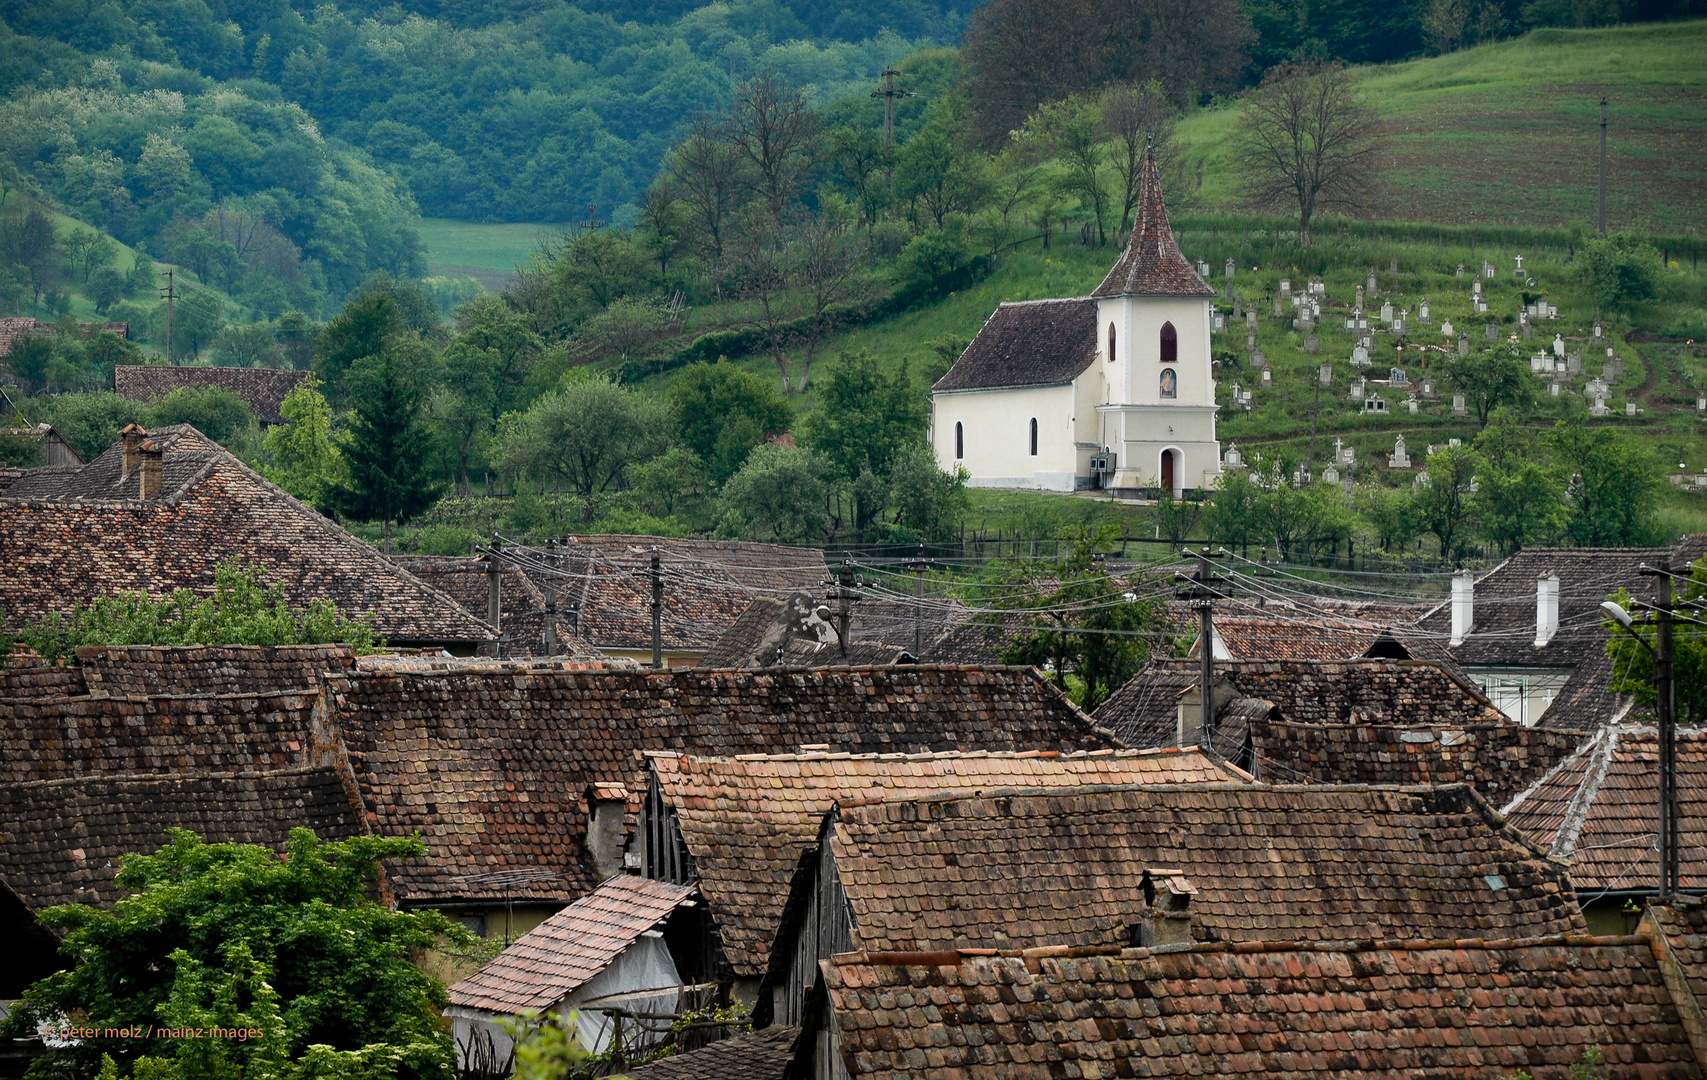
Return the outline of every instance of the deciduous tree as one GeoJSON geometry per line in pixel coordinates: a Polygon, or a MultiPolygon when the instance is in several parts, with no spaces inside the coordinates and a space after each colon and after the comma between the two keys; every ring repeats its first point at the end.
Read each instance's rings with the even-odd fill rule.
{"type": "Polygon", "coordinates": [[[1308,247],[1312,241],[1312,221],[1323,208],[1356,206],[1376,170],[1376,116],[1359,91],[1352,75],[1340,66],[1287,63],[1272,69],[1259,87],[1248,94],[1242,104],[1235,137],[1236,158],[1251,197],[1259,203],[1294,207],[1298,213],[1300,243],[1308,247]]]}

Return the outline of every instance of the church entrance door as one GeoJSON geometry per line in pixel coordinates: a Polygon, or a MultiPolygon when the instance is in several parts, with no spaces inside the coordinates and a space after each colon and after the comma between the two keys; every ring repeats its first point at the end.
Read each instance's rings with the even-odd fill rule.
{"type": "Polygon", "coordinates": [[[1160,487],[1165,498],[1172,500],[1176,492],[1175,471],[1175,451],[1168,450],[1162,453],[1161,458],[1160,487]]]}

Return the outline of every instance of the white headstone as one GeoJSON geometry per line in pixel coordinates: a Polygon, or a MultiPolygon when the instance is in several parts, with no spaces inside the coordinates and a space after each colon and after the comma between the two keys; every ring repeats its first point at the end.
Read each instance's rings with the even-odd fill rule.
{"type": "Polygon", "coordinates": [[[1363,285],[1356,286],[1356,297],[1354,307],[1354,311],[1359,313],[1363,310],[1364,304],[1364,296],[1365,290],[1363,285]]]}
{"type": "Polygon", "coordinates": [[[1213,312],[1212,319],[1212,330],[1215,332],[1221,332],[1225,330],[1225,315],[1218,309],[1213,312]]]}
{"type": "Polygon", "coordinates": [[[1262,370],[1261,382],[1266,386],[1272,383],[1271,373],[1271,369],[1265,366],[1262,370]]]}
{"type": "Polygon", "coordinates": [[[1480,278],[1472,281],[1472,294],[1473,298],[1480,298],[1482,295],[1482,286],[1480,278]]]}
{"type": "Polygon", "coordinates": [[[1465,276],[1465,264],[1457,264],[1455,273],[1455,277],[1461,279],[1465,276]]]}
{"type": "Polygon", "coordinates": [[[1455,394],[1453,397],[1452,410],[1454,415],[1462,416],[1467,414],[1466,400],[1464,394],[1455,394]]]}
{"type": "Polygon", "coordinates": [[[1360,344],[1354,347],[1351,357],[1351,363],[1355,366],[1365,366],[1370,362],[1369,357],[1368,350],[1364,345],[1360,344]]]}
{"type": "Polygon", "coordinates": [[[1226,278],[1230,279],[1234,277],[1235,271],[1235,261],[1230,257],[1226,260],[1224,272],[1226,278]]]}
{"type": "MultiPolygon", "coordinates": [[[[1231,469],[1244,468],[1244,463],[1242,455],[1238,450],[1235,443],[1230,445],[1224,456],[1223,467],[1231,469]]],[[[1238,394],[1235,389],[1235,400],[1238,394]]]]}
{"type": "Polygon", "coordinates": [[[1698,396],[1697,403],[1697,409],[1701,412],[1707,412],[1707,396],[1698,396]]]}
{"type": "Polygon", "coordinates": [[[1282,279],[1280,282],[1280,295],[1284,298],[1290,298],[1292,294],[1291,291],[1291,283],[1289,279],[1282,279]]]}
{"type": "Polygon", "coordinates": [[[1524,256],[1521,253],[1514,256],[1516,264],[1516,273],[1521,276],[1523,269],[1523,260],[1524,256]]]}
{"type": "Polygon", "coordinates": [[[1637,404],[1633,401],[1627,401],[1625,410],[1626,416],[1632,417],[1637,415],[1637,404]]]}
{"type": "Polygon", "coordinates": [[[1390,301],[1384,303],[1381,309],[1381,316],[1382,321],[1391,323],[1394,317],[1394,309],[1390,301]]]}
{"type": "Polygon", "coordinates": [[[1405,453],[1405,435],[1401,435],[1393,441],[1393,456],[1387,459],[1387,467],[1394,469],[1407,469],[1411,467],[1411,455],[1405,453]]]}
{"type": "Polygon", "coordinates": [[[1198,259],[1196,266],[1199,276],[1207,280],[1210,274],[1209,264],[1204,260],[1198,259]]]}
{"type": "Polygon", "coordinates": [[[1430,305],[1428,299],[1424,298],[1420,303],[1418,317],[1420,322],[1426,323],[1430,321],[1430,305]]]}
{"type": "Polygon", "coordinates": [[[1331,464],[1324,469],[1322,476],[1325,483],[1336,484],[1340,482],[1340,473],[1335,465],[1331,464]]]}
{"type": "Polygon", "coordinates": [[[1363,411],[1366,413],[1379,413],[1384,414],[1388,411],[1387,406],[1385,401],[1377,395],[1373,394],[1363,402],[1363,411]]]}
{"type": "Polygon", "coordinates": [[[1609,410],[1605,402],[1604,396],[1596,395],[1593,404],[1590,408],[1591,415],[1598,416],[1605,416],[1609,414],[1609,410]]]}
{"type": "Polygon", "coordinates": [[[1320,385],[1327,386],[1332,384],[1332,368],[1330,363],[1325,363],[1320,366],[1318,373],[1318,380],[1320,385]]]}
{"type": "Polygon", "coordinates": [[[1452,323],[1449,319],[1445,319],[1442,325],[1442,333],[1449,341],[1454,337],[1455,331],[1452,323]]]}
{"type": "Polygon", "coordinates": [[[1357,402],[1363,401],[1365,396],[1365,379],[1360,376],[1351,383],[1349,394],[1350,400],[1357,402]]]}
{"type": "Polygon", "coordinates": [[[1602,322],[1598,318],[1594,321],[1593,328],[1593,337],[1597,339],[1602,337],[1602,322]]]}
{"type": "Polygon", "coordinates": [[[1483,260],[1482,269],[1482,276],[1487,279],[1491,279],[1495,277],[1495,269],[1492,263],[1487,260],[1483,260]]]}
{"type": "Polygon", "coordinates": [[[1565,345],[1561,335],[1556,333],[1552,348],[1555,357],[1564,357],[1565,345]]]}

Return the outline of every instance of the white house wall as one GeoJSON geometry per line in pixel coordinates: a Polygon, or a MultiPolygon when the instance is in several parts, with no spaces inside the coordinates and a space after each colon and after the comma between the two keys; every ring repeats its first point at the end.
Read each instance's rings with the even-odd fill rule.
{"type": "Polygon", "coordinates": [[[939,466],[951,471],[957,463],[965,466],[970,474],[969,486],[1073,491],[1080,472],[1074,385],[1066,384],[1052,386],[934,393],[932,439],[939,466]],[[1039,426],[1038,455],[1030,455],[1030,421],[1035,417],[1039,426]],[[955,424],[963,425],[965,455],[958,460],[955,455],[955,424]]]}
{"type": "Polygon", "coordinates": [[[1178,454],[1174,478],[1176,492],[1211,486],[1220,469],[1220,450],[1216,435],[1209,303],[1205,299],[1143,296],[1108,299],[1098,302],[1098,367],[1103,369],[1098,406],[1100,441],[1118,455],[1113,488],[1149,488],[1159,486],[1163,452],[1178,454]],[[1177,335],[1175,363],[1162,364],[1161,327],[1171,322],[1177,335]],[[1176,377],[1176,398],[1161,396],[1162,373],[1171,367],[1176,377]],[[1112,362],[1108,355],[1108,327],[1115,326],[1115,348],[1112,362]]]}

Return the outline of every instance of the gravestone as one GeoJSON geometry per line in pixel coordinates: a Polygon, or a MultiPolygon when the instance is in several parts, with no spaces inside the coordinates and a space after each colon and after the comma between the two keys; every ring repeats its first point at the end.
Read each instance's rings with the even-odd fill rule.
{"type": "Polygon", "coordinates": [[[1454,416],[1463,416],[1467,415],[1466,400],[1464,394],[1454,394],[1452,404],[1452,411],[1454,416]]]}
{"type": "Polygon", "coordinates": [[[1437,396],[1431,379],[1425,377],[1420,384],[1420,393],[1422,397],[1431,399],[1437,396]]]}
{"type": "Polygon", "coordinates": [[[1225,277],[1230,280],[1235,276],[1235,262],[1230,256],[1226,261],[1224,271],[1225,277]]]}
{"type": "Polygon", "coordinates": [[[1626,416],[1633,417],[1637,415],[1637,404],[1633,401],[1627,401],[1625,411],[1626,416]]]}
{"type": "Polygon", "coordinates": [[[1487,260],[1483,260],[1482,267],[1482,277],[1490,280],[1495,277],[1495,269],[1492,263],[1487,260]]]}
{"type": "Polygon", "coordinates": [[[1310,282],[1309,290],[1312,295],[1319,299],[1325,299],[1325,282],[1320,279],[1316,279],[1310,282]]]}
{"type": "Polygon", "coordinates": [[[1355,402],[1360,402],[1364,400],[1366,388],[1366,380],[1360,376],[1352,381],[1349,390],[1349,399],[1355,402]]]}
{"type": "Polygon", "coordinates": [[[1581,374],[1582,368],[1581,354],[1580,351],[1571,355],[1567,358],[1566,365],[1567,374],[1574,376],[1581,374]]]}
{"type": "Polygon", "coordinates": [[[1317,337],[1314,333],[1309,333],[1306,337],[1303,343],[1303,350],[1308,354],[1313,354],[1319,351],[1319,341],[1317,337]]]}
{"type": "Polygon", "coordinates": [[[1257,335],[1253,332],[1247,332],[1247,351],[1252,350],[1256,348],[1256,339],[1257,335]]]}
{"type": "Polygon", "coordinates": [[[1458,354],[1461,356],[1467,356],[1469,351],[1470,345],[1467,334],[1460,334],[1458,341],[1458,354]]]}
{"type": "Polygon", "coordinates": [[[1390,301],[1384,303],[1381,309],[1380,317],[1383,322],[1392,323],[1394,316],[1394,308],[1390,301]]]}
{"type": "Polygon", "coordinates": [[[1253,349],[1250,354],[1249,359],[1249,366],[1252,368],[1264,368],[1267,363],[1266,358],[1260,349],[1253,349]]]}
{"type": "Polygon", "coordinates": [[[1602,325],[1601,320],[1597,318],[1594,322],[1593,327],[1593,337],[1599,340],[1602,336],[1602,325]]]}
{"type": "Polygon", "coordinates": [[[1531,339],[1532,335],[1532,326],[1527,322],[1525,322],[1522,327],[1522,334],[1523,340],[1527,341],[1531,339]]]}
{"type": "Polygon", "coordinates": [[[1353,331],[1357,328],[1356,325],[1357,321],[1355,315],[1348,315],[1345,319],[1345,329],[1348,331],[1353,331]]]}
{"type": "Polygon", "coordinates": [[[1430,322],[1430,305],[1428,300],[1425,296],[1420,303],[1419,310],[1418,319],[1420,323],[1427,324],[1430,322]]]}
{"type": "Polygon", "coordinates": [[[1557,397],[1561,396],[1561,384],[1555,380],[1554,382],[1550,383],[1549,390],[1551,396],[1557,397]]]}
{"type": "Polygon", "coordinates": [[[1407,407],[1409,412],[1413,414],[1417,414],[1421,408],[1419,402],[1415,394],[1407,397],[1407,407]]]}
{"type": "Polygon", "coordinates": [[[1377,394],[1372,394],[1363,402],[1363,412],[1367,414],[1373,413],[1380,414],[1386,414],[1388,410],[1386,402],[1377,394]]]}
{"type": "Polygon", "coordinates": [[[1561,334],[1556,334],[1552,347],[1555,357],[1564,357],[1565,345],[1561,334]]]}
{"type": "MultiPolygon", "coordinates": [[[[1227,469],[1237,469],[1246,467],[1242,455],[1238,450],[1235,444],[1230,444],[1223,458],[1223,467],[1227,469]]],[[[1238,395],[1235,391],[1235,400],[1238,395]]]]}
{"type": "Polygon", "coordinates": [[[1406,321],[1408,312],[1402,308],[1392,325],[1393,332],[1402,334],[1407,332],[1407,325],[1406,321]]]}
{"type": "Polygon", "coordinates": [[[1272,374],[1271,369],[1265,366],[1262,370],[1261,375],[1261,381],[1264,386],[1270,385],[1272,381],[1272,374]]]}
{"type": "Polygon", "coordinates": [[[1398,261],[1395,253],[1395,255],[1390,256],[1390,264],[1389,271],[1390,275],[1396,275],[1398,272],[1398,261]]]}
{"type": "Polygon", "coordinates": [[[1336,438],[1336,460],[1339,464],[1350,467],[1355,465],[1356,457],[1355,447],[1348,447],[1343,445],[1343,440],[1336,438]]]}
{"type": "Polygon", "coordinates": [[[1225,330],[1226,323],[1224,314],[1218,309],[1213,311],[1212,320],[1212,332],[1221,332],[1225,330]]]}
{"type": "Polygon", "coordinates": [[[1332,368],[1330,363],[1323,363],[1320,367],[1318,373],[1318,383],[1323,386],[1328,386],[1332,384],[1332,368]]]}
{"type": "Polygon", "coordinates": [[[1234,299],[1233,312],[1235,319],[1242,318],[1244,314],[1242,294],[1237,294],[1234,299]]]}
{"type": "Polygon", "coordinates": [[[1366,286],[1367,295],[1371,300],[1378,295],[1376,274],[1372,267],[1368,274],[1366,286]]]}
{"type": "Polygon", "coordinates": [[[1603,395],[1596,395],[1589,411],[1592,416],[1608,416],[1610,412],[1603,395]]]}
{"type": "Polygon", "coordinates": [[[1274,315],[1277,319],[1283,316],[1283,301],[1277,297],[1274,303],[1274,315]]]}
{"type": "Polygon", "coordinates": [[[1405,371],[1401,368],[1397,367],[1391,367],[1389,373],[1389,385],[1398,388],[1408,387],[1410,383],[1405,371]]]}
{"type": "Polygon", "coordinates": [[[1368,350],[1364,345],[1360,344],[1354,347],[1351,357],[1351,363],[1355,366],[1364,366],[1370,363],[1368,350]]]}
{"type": "Polygon", "coordinates": [[[1483,294],[1481,280],[1476,278],[1472,283],[1472,298],[1481,298],[1483,294]]]}
{"type": "Polygon", "coordinates": [[[1197,271],[1200,277],[1207,280],[1210,274],[1210,268],[1206,261],[1199,259],[1196,265],[1197,271]]]}
{"type": "Polygon", "coordinates": [[[1523,277],[1523,261],[1524,257],[1521,253],[1514,256],[1515,262],[1515,276],[1519,277],[1523,277]]]}
{"type": "Polygon", "coordinates": [[[1290,299],[1292,295],[1291,288],[1291,283],[1289,279],[1282,279],[1280,282],[1280,296],[1285,299],[1290,299]]]}
{"type": "Polygon", "coordinates": [[[1455,277],[1459,279],[1463,278],[1465,274],[1465,264],[1457,264],[1455,272],[1455,277]]]}
{"type": "Polygon", "coordinates": [[[1245,311],[1244,315],[1248,331],[1255,332],[1258,328],[1258,317],[1253,309],[1245,311]]]}
{"type": "Polygon", "coordinates": [[[1493,322],[1488,322],[1485,328],[1485,340],[1490,341],[1496,341],[1500,338],[1497,324],[1493,322]]]}
{"type": "Polygon", "coordinates": [[[1707,412],[1707,396],[1698,396],[1697,403],[1698,412],[1707,412]]]}
{"type": "Polygon", "coordinates": [[[1450,319],[1445,319],[1442,325],[1442,333],[1443,337],[1447,338],[1449,342],[1453,339],[1455,332],[1453,325],[1450,319]]]}
{"type": "Polygon", "coordinates": [[[1354,313],[1361,314],[1364,307],[1364,298],[1365,290],[1363,285],[1356,286],[1356,297],[1354,305],[1354,313]]]}
{"type": "Polygon", "coordinates": [[[1395,469],[1410,469],[1411,461],[1408,455],[1404,436],[1401,432],[1396,438],[1394,450],[1389,459],[1389,467],[1395,469]]]}
{"type": "Polygon", "coordinates": [[[1584,389],[1585,396],[1592,398],[1598,397],[1603,398],[1609,391],[1609,385],[1603,377],[1598,376],[1589,380],[1584,389]]]}
{"type": "Polygon", "coordinates": [[[1540,374],[1551,372],[1551,363],[1545,352],[1533,355],[1530,359],[1531,373],[1540,374]]]}
{"type": "Polygon", "coordinates": [[[1329,464],[1324,470],[1322,476],[1325,483],[1332,484],[1338,484],[1340,481],[1340,475],[1339,471],[1335,465],[1329,464]]]}

